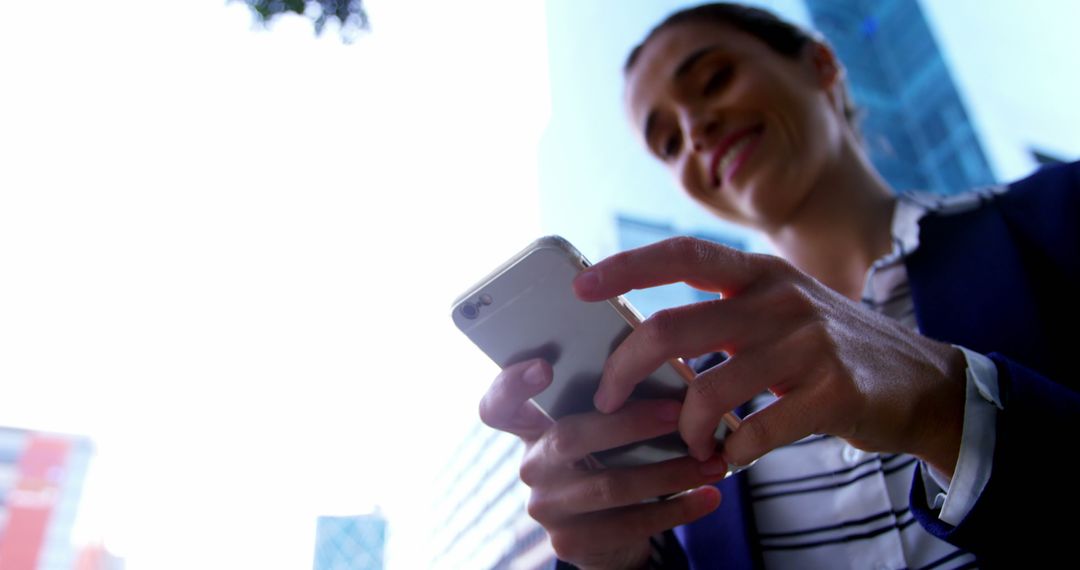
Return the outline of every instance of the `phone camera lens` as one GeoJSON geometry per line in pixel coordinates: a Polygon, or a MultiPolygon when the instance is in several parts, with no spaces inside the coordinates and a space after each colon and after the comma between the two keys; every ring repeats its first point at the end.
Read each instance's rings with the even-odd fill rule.
{"type": "Polygon", "coordinates": [[[476,319],[479,313],[479,309],[477,305],[470,302],[463,305],[460,310],[463,316],[468,319],[476,319]]]}

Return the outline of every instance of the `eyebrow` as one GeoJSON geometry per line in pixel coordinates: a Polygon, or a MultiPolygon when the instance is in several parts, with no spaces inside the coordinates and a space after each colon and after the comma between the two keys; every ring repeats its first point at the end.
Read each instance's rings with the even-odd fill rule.
{"type": "Polygon", "coordinates": [[[717,46],[708,46],[694,52],[685,58],[674,71],[673,76],[674,80],[680,78],[690,71],[697,62],[710,53],[718,49],[717,46]]]}
{"type": "MultiPolygon", "coordinates": [[[[675,69],[673,73],[673,79],[677,80],[686,75],[702,58],[718,49],[718,46],[707,46],[692,53],[683,60],[675,69]]],[[[650,140],[651,132],[655,126],[657,111],[651,111],[646,118],[643,127],[643,131],[645,140],[650,140]]]]}

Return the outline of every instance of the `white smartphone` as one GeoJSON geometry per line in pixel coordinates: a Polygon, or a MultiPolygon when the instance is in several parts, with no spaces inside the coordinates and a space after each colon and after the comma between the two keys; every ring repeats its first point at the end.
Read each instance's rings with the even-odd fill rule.
{"type": "MultiPolygon", "coordinates": [[[[607,358],[643,319],[622,297],[594,303],[581,301],[572,292],[572,279],[590,264],[570,243],[557,235],[538,239],[453,302],[452,317],[458,328],[502,368],[538,356],[552,365],[554,375],[552,384],[532,400],[552,419],[595,410],[593,399],[607,358]]],[[[648,464],[685,456],[688,451],[678,432],[595,454],[594,458],[608,468],[648,464]]],[[[688,365],[678,358],[664,364],[636,387],[630,399],[661,398],[683,401],[688,383],[696,376],[688,365]]],[[[715,433],[719,444],[728,432],[738,427],[739,418],[728,412],[715,433]]]]}

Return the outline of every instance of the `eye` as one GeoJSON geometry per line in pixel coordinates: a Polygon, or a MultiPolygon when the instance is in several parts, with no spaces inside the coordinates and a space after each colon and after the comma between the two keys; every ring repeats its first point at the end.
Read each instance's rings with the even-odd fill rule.
{"type": "Polygon", "coordinates": [[[666,159],[671,159],[677,155],[681,148],[681,138],[676,134],[672,134],[662,142],[661,153],[662,157],[666,159]]]}
{"type": "Polygon", "coordinates": [[[721,67],[714,72],[709,77],[703,88],[703,95],[708,96],[714,94],[726,85],[730,80],[733,74],[733,66],[729,64],[721,67]]]}

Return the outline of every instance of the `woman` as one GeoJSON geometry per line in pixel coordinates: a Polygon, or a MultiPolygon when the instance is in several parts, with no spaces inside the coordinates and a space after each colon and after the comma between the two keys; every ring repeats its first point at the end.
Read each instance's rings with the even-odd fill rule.
{"type": "Polygon", "coordinates": [[[1024,181],[1000,196],[985,193],[950,206],[963,212],[948,217],[934,207],[897,199],[866,158],[850,116],[841,66],[827,46],[766,12],[733,5],[710,5],[677,13],[653,30],[626,63],[626,103],[630,120],[649,152],[668,167],[691,198],[720,217],[763,231],[784,258],[748,254],[682,237],[613,256],[582,273],[574,284],[578,297],[595,302],[635,289],[679,281],[723,295],[723,299],[659,312],[631,334],[611,357],[594,400],[598,411],[549,423],[526,401],[550,382],[550,366],[536,360],[504,369],[481,403],[481,416],[488,425],[519,435],[527,444],[520,477],[532,490],[529,513],[547,529],[559,558],[580,566],[640,567],[650,560],[706,567],[724,565],[902,567],[973,563],[973,557],[943,539],[970,550],[984,567],[1001,559],[1005,546],[1021,540],[1041,554],[1058,546],[1050,517],[1069,513],[1077,503],[1065,469],[1039,473],[1039,485],[1056,492],[1052,501],[1022,498],[1033,489],[1022,470],[1023,461],[1058,456],[1053,440],[1077,434],[1074,418],[1080,407],[1064,345],[1047,334],[1055,323],[1070,323],[1080,313],[1071,293],[1080,281],[1080,238],[1074,218],[1080,211],[1080,169],[1070,166],[1024,181]],[[634,385],[666,359],[722,352],[731,358],[697,375],[684,402],[625,402],[634,385]],[[677,430],[689,445],[692,457],[633,469],[587,471],[576,468],[584,455],[677,430]],[[798,471],[822,459],[829,444],[854,450],[851,470],[876,468],[877,487],[845,480],[831,489],[790,491],[811,503],[784,502],[753,489],[825,477],[798,471]],[[717,455],[711,435],[721,415],[768,391],[776,399],[748,416],[717,455]],[[776,449],[745,474],[723,481],[724,503],[716,486],[729,465],[747,464],[776,449]],[[666,501],[644,501],[690,488],[695,491],[666,501]]]}

